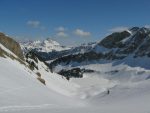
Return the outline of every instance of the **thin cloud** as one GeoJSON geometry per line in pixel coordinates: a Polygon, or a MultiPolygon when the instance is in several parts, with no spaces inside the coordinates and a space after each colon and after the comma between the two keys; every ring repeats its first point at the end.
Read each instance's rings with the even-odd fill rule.
{"type": "Polygon", "coordinates": [[[120,32],[124,31],[128,29],[128,27],[120,26],[119,27],[115,27],[109,30],[111,32],[120,32]]]}
{"type": "Polygon", "coordinates": [[[34,28],[38,28],[40,25],[40,21],[35,21],[29,20],[28,22],[27,20],[27,25],[34,28]]]}
{"type": "Polygon", "coordinates": [[[43,30],[47,29],[46,28],[45,26],[41,25],[41,22],[37,20],[29,20],[28,22],[27,20],[27,25],[32,28],[37,28],[43,30]]]}
{"type": "Polygon", "coordinates": [[[59,32],[55,35],[58,37],[68,37],[68,34],[62,31],[60,32],[59,32]]]}
{"type": "Polygon", "coordinates": [[[75,35],[82,37],[89,37],[91,34],[92,33],[84,31],[81,29],[76,29],[74,32],[75,35]]]}
{"type": "Polygon", "coordinates": [[[61,26],[57,28],[56,27],[56,31],[61,32],[65,32],[66,30],[67,29],[62,26],[61,26]]]}

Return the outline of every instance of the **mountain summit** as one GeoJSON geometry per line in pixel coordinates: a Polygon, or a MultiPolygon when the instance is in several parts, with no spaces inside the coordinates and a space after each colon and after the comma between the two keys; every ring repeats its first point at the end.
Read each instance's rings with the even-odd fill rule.
{"type": "Polygon", "coordinates": [[[45,39],[47,40],[39,41],[41,40],[33,41],[29,41],[21,43],[22,49],[27,50],[32,50],[30,49],[34,50],[33,49],[37,51],[38,52],[48,52],[46,53],[54,51],[60,51],[70,49],[64,46],[61,46],[58,42],[54,41],[49,38],[45,39]]]}
{"type": "Polygon", "coordinates": [[[107,53],[109,52],[109,53],[111,52],[117,56],[117,55],[121,57],[122,56],[123,58],[131,54],[135,57],[150,56],[150,30],[149,28],[141,27],[143,28],[133,27],[126,31],[113,33],[105,38],[101,41],[98,44],[95,48],[96,50],[97,48],[97,52],[107,53]],[[103,48],[107,49],[107,52],[105,51],[98,51],[98,48],[103,48]]]}

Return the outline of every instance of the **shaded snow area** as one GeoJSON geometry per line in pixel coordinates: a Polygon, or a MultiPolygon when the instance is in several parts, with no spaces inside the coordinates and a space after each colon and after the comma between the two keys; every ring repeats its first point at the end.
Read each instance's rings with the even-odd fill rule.
{"type": "Polygon", "coordinates": [[[0,57],[0,113],[150,113],[150,70],[144,68],[138,67],[132,67],[122,63],[115,65],[112,63],[106,63],[85,65],[79,67],[82,68],[94,70],[94,72],[90,73],[84,73],[83,78],[72,78],[68,81],[61,76],[55,73],[51,73],[45,64],[39,61],[37,62],[38,70],[31,71],[28,67],[22,64],[15,60],[8,58],[4,58],[0,57]],[[36,72],[39,72],[46,83],[46,86],[37,80],[36,72]]]}

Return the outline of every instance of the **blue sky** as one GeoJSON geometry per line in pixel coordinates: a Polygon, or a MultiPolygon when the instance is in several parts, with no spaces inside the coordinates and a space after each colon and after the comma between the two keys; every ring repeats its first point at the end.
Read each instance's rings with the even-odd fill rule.
{"type": "Polygon", "coordinates": [[[39,40],[45,39],[49,37],[59,42],[64,45],[71,45],[80,44],[86,42],[97,41],[104,37],[113,31],[125,29],[128,27],[137,26],[142,27],[140,26],[150,25],[150,0],[0,0],[0,31],[20,40],[28,39],[32,40],[41,39],[39,40]]]}

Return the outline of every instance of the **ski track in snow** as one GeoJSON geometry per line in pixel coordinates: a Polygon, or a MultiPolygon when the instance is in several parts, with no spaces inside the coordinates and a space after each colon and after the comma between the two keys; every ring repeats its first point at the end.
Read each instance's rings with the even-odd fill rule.
{"type": "Polygon", "coordinates": [[[59,105],[49,104],[41,104],[43,105],[39,105],[25,106],[21,106],[17,105],[13,106],[8,106],[0,107],[0,111],[1,113],[5,112],[18,111],[31,110],[40,109],[53,108],[58,106],[59,105]]]}
{"type": "Polygon", "coordinates": [[[28,87],[20,87],[18,88],[9,89],[1,92],[0,93],[1,94],[13,92],[18,90],[22,90],[26,88],[30,88],[28,87]]]}

